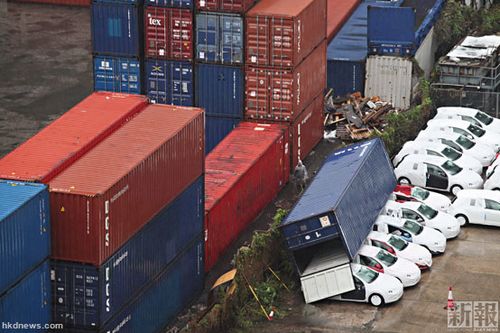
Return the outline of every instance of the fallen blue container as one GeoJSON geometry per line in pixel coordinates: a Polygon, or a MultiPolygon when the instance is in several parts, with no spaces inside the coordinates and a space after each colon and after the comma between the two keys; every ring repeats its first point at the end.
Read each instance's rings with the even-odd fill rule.
{"type": "Polygon", "coordinates": [[[142,79],[143,75],[140,61],[134,58],[129,58],[106,56],[94,56],[93,64],[94,74],[94,91],[105,91],[135,94],[142,94],[142,79]]]}
{"type": "Polygon", "coordinates": [[[29,183],[13,181],[0,180],[0,295],[22,278],[30,271],[46,259],[50,253],[50,224],[49,197],[47,187],[42,184],[29,183]]]}
{"type": "Polygon", "coordinates": [[[150,59],[146,62],[146,66],[147,95],[152,103],[180,105],[181,106],[194,106],[193,81],[193,66],[190,62],[178,61],[156,60],[150,59]]]}

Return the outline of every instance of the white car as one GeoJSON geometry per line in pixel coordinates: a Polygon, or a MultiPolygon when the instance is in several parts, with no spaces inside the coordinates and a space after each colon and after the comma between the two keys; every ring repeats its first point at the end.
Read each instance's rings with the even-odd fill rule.
{"type": "Polygon", "coordinates": [[[497,157],[493,162],[487,169],[486,174],[487,177],[495,170],[498,165],[500,165],[500,158],[497,157]]]}
{"type": "Polygon", "coordinates": [[[414,141],[436,142],[440,142],[460,151],[465,155],[468,155],[476,159],[485,167],[489,166],[494,160],[496,155],[493,148],[485,144],[476,142],[475,140],[471,140],[464,136],[459,134],[450,132],[447,133],[443,132],[437,132],[433,130],[422,130],[414,141]]]}
{"type": "Polygon", "coordinates": [[[493,148],[497,153],[500,149],[500,134],[496,132],[486,130],[472,124],[466,121],[457,119],[432,119],[427,122],[428,128],[425,130],[447,132],[452,132],[460,134],[474,140],[485,144],[493,148]]]}
{"type": "Polygon", "coordinates": [[[359,264],[351,263],[351,268],[353,275],[355,290],[332,297],[329,299],[341,301],[367,302],[374,306],[381,306],[385,304],[398,301],[403,296],[403,284],[396,278],[387,274],[377,272],[364,266],[359,264]]]}
{"type": "Polygon", "coordinates": [[[410,261],[414,263],[422,270],[430,268],[432,265],[432,256],[429,250],[420,245],[413,243],[407,241],[401,237],[394,235],[376,231],[371,231],[367,237],[366,244],[381,248],[392,254],[410,261]]]}
{"type": "Polygon", "coordinates": [[[483,166],[479,161],[472,157],[467,155],[463,155],[462,153],[442,143],[428,142],[424,144],[420,141],[409,141],[404,144],[402,148],[393,160],[393,164],[398,164],[404,156],[409,154],[426,155],[442,157],[452,161],[463,169],[469,170],[481,174],[483,170],[483,166]]]}
{"type": "Polygon", "coordinates": [[[434,118],[438,119],[442,118],[459,117],[463,120],[473,123],[473,121],[480,123],[482,128],[495,131],[495,132],[500,133],[500,119],[494,118],[479,110],[471,108],[463,107],[457,107],[450,106],[446,107],[440,107],[437,109],[437,113],[434,118]]]}
{"type": "Polygon", "coordinates": [[[429,250],[433,254],[437,254],[444,253],[446,246],[446,237],[440,232],[431,228],[423,226],[417,222],[412,220],[404,219],[383,215],[380,215],[376,221],[373,230],[400,236],[404,239],[423,246],[429,250]]]}
{"type": "Polygon", "coordinates": [[[483,181],[480,175],[474,172],[468,170],[464,170],[451,161],[441,157],[424,155],[406,155],[396,167],[394,171],[399,184],[420,186],[425,188],[451,192],[454,195],[463,189],[477,189],[482,187],[483,181]]]}
{"type": "Polygon", "coordinates": [[[461,223],[466,224],[470,223],[494,226],[500,226],[500,192],[488,190],[465,190],[460,192],[456,199],[453,203],[451,208],[455,216],[461,223]]]}
{"type": "Polygon", "coordinates": [[[406,201],[407,202],[398,202],[389,200],[382,211],[384,214],[395,217],[414,220],[425,226],[438,230],[448,239],[454,238],[458,236],[460,232],[460,224],[454,216],[447,213],[438,211],[423,203],[406,201]]]}
{"type": "Polygon", "coordinates": [[[395,277],[402,282],[404,287],[408,287],[416,285],[420,280],[421,276],[421,272],[417,265],[403,258],[398,257],[380,248],[368,245],[362,245],[358,252],[357,256],[353,260],[353,262],[366,266],[380,273],[384,273],[395,277]]]}
{"type": "Polygon", "coordinates": [[[400,201],[400,200],[409,201],[416,201],[424,203],[429,206],[435,209],[446,212],[449,208],[451,204],[451,200],[446,196],[442,194],[436,193],[417,186],[405,185],[397,185],[391,195],[391,200],[400,201]]]}
{"type": "Polygon", "coordinates": [[[491,190],[500,191],[500,166],[499,168],[497,164],[491,171],[490,173],[487,173],[485,183],[484,181],[484,186],[483,186],[485,190],[491,190]]]}

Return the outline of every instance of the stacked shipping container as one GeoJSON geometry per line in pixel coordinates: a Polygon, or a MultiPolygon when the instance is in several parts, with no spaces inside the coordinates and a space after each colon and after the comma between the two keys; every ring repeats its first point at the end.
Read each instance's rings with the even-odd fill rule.
{"type": "Polygon", "coordinates": [[[245,118],[254,121],[286,124],[289,128],[291,149],[291,167],[294,168],[298,161],[309,153],[322,137],[323,92],[326,86],[326,0],[306,0],[294,1],[293,6],[287,0],[263,0],[248,12],[245,19],[246,36],[245,41],[247,49],[245,74],[246,82],[245,118]],[[307,130],[303,128],[308,121],[307,130]],[[306,111],[308,116],[303,116],[306,111]]]}

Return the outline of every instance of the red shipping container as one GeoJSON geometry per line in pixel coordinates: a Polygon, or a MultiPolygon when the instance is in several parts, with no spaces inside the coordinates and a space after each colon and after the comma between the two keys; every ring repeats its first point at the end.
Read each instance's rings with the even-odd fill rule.
{"type": "Polygon", "coordinates": [[[0,178],[25,181],[46,183],[69,166],[147,106],[147,101],[144,96],[102,92],[96,92],[86,98],[31,138],[0,160],[0,178]]]}
{"type": "Polygon", "coordinates": [[[172,8],[152,7],[145,8],[145,53],[147,57],[158,59],[183,60],[191,60],[193,57],[193,14],[191,10],[187,9],[172,8]]]}
{"type": "Polygon", "coordinates": [[[326,37],[326,0],[262,0],[246,13],[245,22],[246,33],[245,41],[247,49],[246,63],[251,65],[281,67],[295,67],[316,48],[326,37]]]}
{"type": "Polygon", "coordinates": [[[246,82],[245,117],[252,120],[268,120],[293,122],[304,108],[311,103],[316,96],[323,92],[326,87],[326,43],[324,40],[301,64],[293,69],[277,69],[265,67],[259,67],[247,66],[245,78],[246,82]]]}
{"type": "Polygon", "coordinates": [[[290,172],[288,168],[289,154],[286,127],[275,124],[262,125],[243,122],[228,135],[206,158],[205,191],[205,268],[208,272],[227,248],[247,227],[274,198],[286,183],[290,172]]]}
{"type": "Polygon", "coordinates": [[[230,12],[237,13],[244,13],[253,6],[256,0],[196,0],[196,5],[198,10],[205,11],[230,12]]]}
{"type": "Polygon", "coordinates": [[[151,105],[67,169],[49,183],[51,211],[52,235],[52,257],[58,259],[100,265],[166,205],[175,198],[202,174],[204,163],[204,115],[202,109],[162,105],[151,105]]]}
{"type": "Polygon", "coordinates": [[[332,40],[347,20],[358,6],[361,0],[327,0],[327,29],[326,36],[328,42],[332,40]]]}

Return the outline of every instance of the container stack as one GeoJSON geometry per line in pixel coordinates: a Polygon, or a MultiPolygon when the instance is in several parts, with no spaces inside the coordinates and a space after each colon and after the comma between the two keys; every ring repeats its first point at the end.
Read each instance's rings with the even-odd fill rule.
{"type": "Polygon", "coordinates": [[[246,83],[245,118],[252,121],[268,123],[282,123],[289,127],[291,151],[291,166],[295,167],[299,159],[304,158],[323,137],[323,93],[326,87],[326,15],[327,7],[326,0],[297,0],[292,2],[285,0],[263,0],[247,12],[245,20],[246,32],[245,38],[246,48],[246,62],[245,73],[246,83]]]}
{"type": "Polygon", "coordinates": [[[140,94],[144,93],[143,80],[143,6],[141,0],[94,0],[91,5],[92,19],[91,25],[92,39],[94,86],[94,91],[105,91],[135,94],[140,94]]]}
{"type": "Polygon", "coordinates": [[[195,78],[196,106],[204,108],[206,113],[206,120],[207,142],[206,149],[208,154],[243,118],[244,98],[244,66],[245,59],[244,36],[244,15],[254,4],[256,0],[196,0],[197,11],[196,16],[195,78]]]}
{"type": "Polygon", "coordinates": [[[15,325],[19,323],[36,323],[43,327],[51,322],[51,301],[50,280],[48,259],[50,251],[50,225],[48,191],[46,185],[24,182],[0,180],[0,322],[3,328],[9,330],[9,325],[15,325]]]}

